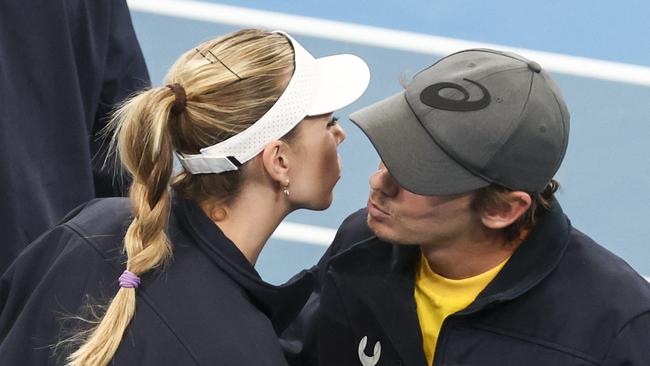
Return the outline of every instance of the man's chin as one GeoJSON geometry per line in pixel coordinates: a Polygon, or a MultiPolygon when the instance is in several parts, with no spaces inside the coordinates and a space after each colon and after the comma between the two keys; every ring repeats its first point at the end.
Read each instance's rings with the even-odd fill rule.
{"type": "Polygon", "coordinates": [[[371,230],[380,240],[394,244],[403,245],[410,245],[401,241],[393,234],[389,232],[389,230],[384,223],[372,218],[369,214],[367,220],[367,225],[371,230]]]}

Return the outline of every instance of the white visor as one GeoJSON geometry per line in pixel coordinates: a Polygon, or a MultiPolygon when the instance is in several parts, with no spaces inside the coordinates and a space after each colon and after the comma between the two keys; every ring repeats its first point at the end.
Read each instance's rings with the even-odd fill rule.
{"type": "Polygon", "coordinates": [[[193,174],[220,173],[235,170],[242,164],[259,154],[269,142],[279,139],[290,131],[307,116],[315,116],[333,112],[352,103],[361,96],[368,86],[370,76],[368,67],[362,59],[354,55],[348,54],[335,55],[316,59],[295,40],[284,32],[275,31],[284,35],[291,42],[294,52],[294,72],[285,90],[272,107],[254,124],[242,132],[220,143],[201,149],[199,154],[190,155],[177,152],[177,156],[184,169],[193,174]]]}

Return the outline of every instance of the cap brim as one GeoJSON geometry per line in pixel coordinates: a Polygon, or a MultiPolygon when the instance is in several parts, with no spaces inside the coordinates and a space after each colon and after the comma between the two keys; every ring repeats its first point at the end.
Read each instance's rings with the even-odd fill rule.
{"type": "Polygon", "coordinates": [[[359,57],[349,54],[340,54],[316,59],[315,63],[319,80],[317,89],[310,105],[307,109],[307,115],[312,116],[324,114],[333,112],[350,104],[356,100],[363,94],[367,87],[370,79],[370,74],[367,64],[359,57]]]}
{"type": "Polygon", "coordinates": [[[405,189],[414,193],[424,195],[450,195],[464,193],[488,186],[488,182],[472,174],[457,163],[440,148],[418,120],[406,101],[404,92],[399,93],[351,114],[350,119],[368,136],[390,173],[399,183],[405,189]]]}

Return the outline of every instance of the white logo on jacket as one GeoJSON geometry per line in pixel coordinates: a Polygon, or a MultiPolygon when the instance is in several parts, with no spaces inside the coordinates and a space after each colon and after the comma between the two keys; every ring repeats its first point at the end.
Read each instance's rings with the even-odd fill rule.
{"type": "Polygon", "coordinates": [[[372,357],[365,354],[365,348],[367,344],[367,336],[364,336],[361,340],[359,344],[358,351],[359,360],[363,366],[374,366],[378,363],[381,353],[381,345],[379,341],[376,342],[374,348],[372,357]]]}

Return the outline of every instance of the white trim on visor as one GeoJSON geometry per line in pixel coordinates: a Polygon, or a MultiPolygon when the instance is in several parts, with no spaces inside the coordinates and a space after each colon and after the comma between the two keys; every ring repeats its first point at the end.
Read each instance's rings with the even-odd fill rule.
{"type": "Polygon", "coordinates": [[[260,153],[269,142],[280,138],[286,134],[307,116],[312,116],[329,113],[350,104],[363,94],[369,82],[369,69],[363,60],[356,56],[347,54],[330,56],[316,59],[296,41],[285,32],[275,31],[287,37],[294,49],[294,72],[285,90],[273,106],[254,124],[240,133],[215,145],[201,149],[199,154],[190,155],[176,152],[177,157],[185,170],[193,174],[220,173],[235,170],[241,165],[260,153]]]}

